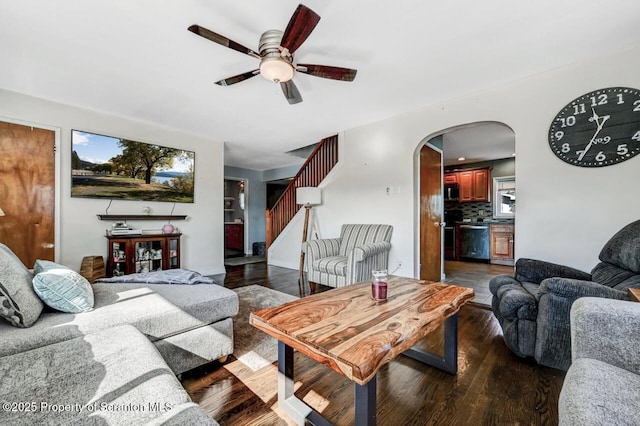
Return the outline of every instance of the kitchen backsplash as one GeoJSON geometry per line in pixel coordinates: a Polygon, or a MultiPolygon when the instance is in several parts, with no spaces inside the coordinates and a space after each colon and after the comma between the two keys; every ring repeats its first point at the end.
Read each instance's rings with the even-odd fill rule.
{"type": "Polygon", "coordinates": [[[491,220],[496,222],[513,223],[514,219],[507,219],[503,218],[497,219],[493,219],[493,204],[490,202],[468,203],[461,203],[449,201],[446,201],[444,206],[445,210],[457,209],[462,210],[464,219],[470,219],[475,222],[478,218],[482,218],[485,220],[491,220]]]}

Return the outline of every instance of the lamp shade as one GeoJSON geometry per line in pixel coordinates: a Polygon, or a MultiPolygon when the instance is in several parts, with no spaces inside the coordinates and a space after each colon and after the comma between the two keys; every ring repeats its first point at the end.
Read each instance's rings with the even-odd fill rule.
{"type": "Polygon", "coordinates": [[[296,190],[296,203],[306,205],[316,205],[321,204],[321,189],[316,187],[297,187],[296,190]]]}
{"type": "Polygon", "coordinates": [[[5,215],[4,211],[0,208],[0,216],[5,216],[5,215]]]}

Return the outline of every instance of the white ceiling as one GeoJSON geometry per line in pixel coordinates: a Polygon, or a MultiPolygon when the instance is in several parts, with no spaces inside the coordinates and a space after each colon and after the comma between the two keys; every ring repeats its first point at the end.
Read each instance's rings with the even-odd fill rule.
{"type": "Polygon", "coordinates": [[[269,29],[284,29],[298,2],[291,0],[247,0],[240,2],[213,0],[19,0],[0,0],[0,88],[90,109],[154,123],[225,141],[225,164],[261,170],[301,162],[283,153],[315,142],[328,135],[451,98],[465,95],[640,43],[640,3],[636,0],[544,0],[521,2],[510,0],[409,1],[357,0],[306,0],[305,4],[323,17],[315,30],[295,55],[298,62],[358,68],[356,80],[350,83],[297,74],[294,78],[305,102],[289,106],[277,85],[257,77],[227,88],[212,84],[217,80],[257,68],[257,60],[194,35],[186,27],[197,23],[257,51],[260,34],[269,29]]]}
{"type": "Polygon", "coordinates": [[[498,123],[482,123],[461,127],[443,134],[443,149],[444,165],[447,166],[457,164],[466,164],[511,157],[515,152],[515,134],[508,126],[498,123]],[[459,159],[464,157],[464,161],[459,159]]]}

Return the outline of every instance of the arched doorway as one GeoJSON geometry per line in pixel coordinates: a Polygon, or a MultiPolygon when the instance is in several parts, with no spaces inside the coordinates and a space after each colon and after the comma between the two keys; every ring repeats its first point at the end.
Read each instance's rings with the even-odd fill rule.
{"type": "MultiPolygon", "coordinates": [[[[458,253],[461,247],[460,235],[456,233],[464,221],[483,229],[472,229],[483,236],[480,244],[485,250],[475,258],[463,258],[464,261],[493,264],[494,260],[491,256],[490,224],[496,222],[513,224],[514,218],[496,216],[496,177],[500,185],[508,178],[515,180],[515,136],[513,130],[504,124],[493,122],[479,122],[449,128],[437,133],[423,141],[419,147],[420,169],[418,180],[420,199],[418,210],[419,220],[419,261],[420,267],[419,276],[423,279],[437,280],[445,279],[447,274],[446,259],[459,260],[458,253]],[[442,151],[442,159],[434,158],[431,164],[423,164],[423,146],[434,146],[442,151]],[[424,193],[422,187],[425,182],[436,182],[439,177],[441,183],[440,197],[424,193]],[[475,194],[469,195],[470,185],[477,185],[478,191],[485,196],[476,198],[475,194]],[[462,182],[451,185],[444,179],[450,180],[453,176],[462,178],[462,182]],[[441,239],[440,250],[436,250],[433,245],[439,235],[441,239]],[[440,263],[434,260],[439,255],[440,263]],[[437,225],[441,225],[443,229],[439,231],[437,225]],[[438,220],[438,212],[443,219],[438,220]],[[458,191],[462,189],[462,198],[458,191]]],[[[488,287],[476,292],[479,296],[489,300],[488,287]]],[[[513,209],[515,212],[515,185],[508,192],[513,198],[513,209]]],[[[513,238],[507,237],[497,241],[501,243],[513,244],[513,238]]],[[[505,264],[504,256],[498,263],[505,264]]],[[[513,252],[511,244],[511,257],[513,252]]],[[[470,256],[477,255],[465,253],[470,256]]]]}

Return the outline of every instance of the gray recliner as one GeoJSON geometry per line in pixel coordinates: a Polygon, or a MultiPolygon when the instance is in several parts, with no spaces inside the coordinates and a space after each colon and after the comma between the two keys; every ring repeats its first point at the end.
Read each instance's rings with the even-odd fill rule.
{"type": "Polygon", "coordinates": [[[490,280],[490,290],[493,295],[492,304],[493,311],[502,328],[505,342],[510,350],[521,357],[532,357],[540,364],[554,368],[565,370],[571,365],[570,312],[573,302],[582,297],[596,297],[614,299],[629,300],[627,288],[640,288],[640,219],[626,226],[616,233],[606,244],[599,255],[600,263],[592,270],[591,274],[568,267],[538,260],[528,259],[519,259],[516,263],[515,276],[499,275],[490,280]]]}

